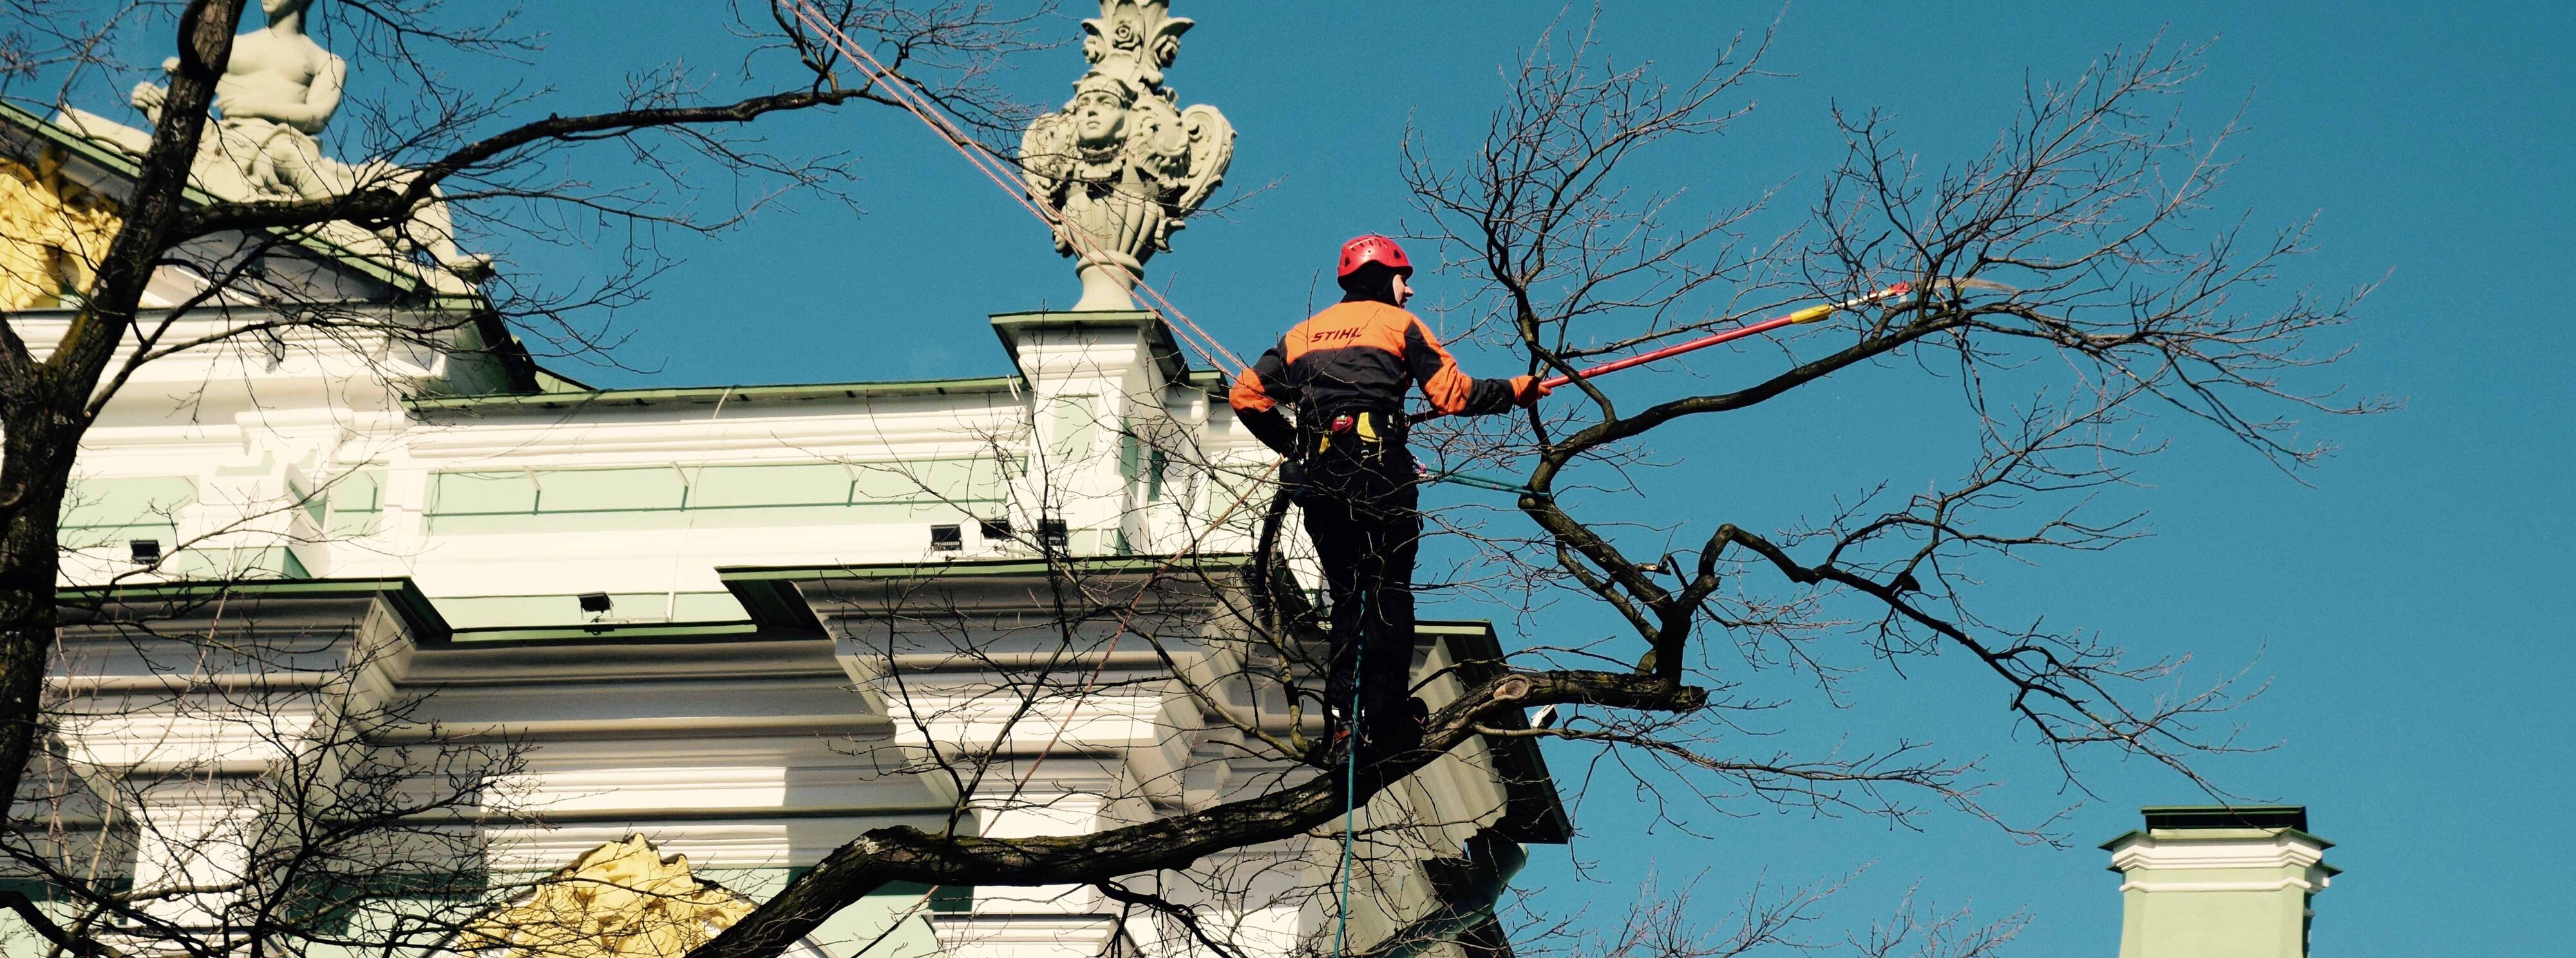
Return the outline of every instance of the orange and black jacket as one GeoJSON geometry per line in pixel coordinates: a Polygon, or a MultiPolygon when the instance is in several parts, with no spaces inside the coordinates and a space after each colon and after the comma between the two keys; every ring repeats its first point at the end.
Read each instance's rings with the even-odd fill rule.
{"type": "Polygon", "coordinates": [[[1417,383],[1436,411],[1456,415],[1481,415],[1509,410],[1525,378],[1475,380],[1466,375],[1416,315],[1396,306],[1365,300],[1340,303],[1295,326],[1239,379],[1230,392],[1230,404],[1254,434],[1273,449],[1288,455],[1296,445],[1294,429],[1276,408],[1282,402],[1292,403],[1302,424],[1316,425],[1344,413],[1373,410],[1399,423],[1407,387],[1417,383]]]}

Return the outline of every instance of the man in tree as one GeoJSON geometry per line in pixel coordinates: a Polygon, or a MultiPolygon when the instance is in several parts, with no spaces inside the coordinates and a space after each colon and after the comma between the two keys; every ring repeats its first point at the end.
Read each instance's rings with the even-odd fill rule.
{"type": "Polygon", "coordinates": [[[1485,415],[1533,405],[1549,391],[1532,376],[1479,380],[1467,377],[1417,316],[1401,308],[1411,296],[1409,259],[1394,240],[1375,234],[1356,237],[1342,246],[1337,273],[1344,300],[1293,328],[1239,379],[1229,397],[1234,410],[1260,440],[1290,460],[1282,475],[1297,497],[1324,571],[1331,600],[1331,651],[1326,693],[1329,711],[1340,715],[1337,738],[1357,730],[1364,748],[1379,756],[1417,747],[1422,730],[1407,695],[1414,629],[1414,602],[1410,582],[1420,539],[1415,463],[1406,445],[1405,391],[1416,383],[1440,414],[1485,415]],[[1294,404],[1294,424],[1277,409],[1281,400],[1294,404]]]}

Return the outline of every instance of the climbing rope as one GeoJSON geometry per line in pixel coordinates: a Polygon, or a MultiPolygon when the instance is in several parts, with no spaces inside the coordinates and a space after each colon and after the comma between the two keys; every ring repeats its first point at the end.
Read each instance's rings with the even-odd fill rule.
{"type": "MultiPolygon", "coordinates": [[[[1361,740],[1358,721],[1366,675],[1363,669],[1366,643],[1360,636],[1354,635],[1351,703],[1344,723],[1345,783],[1345,818],[1341,844],[1340,886],[1334,954],[1338,958],[1346,958],[1348,952],[1346,947],[1355,840],[1356,788],[1357,759],[1361,740]]],[[[1365,617],[1370,614],[1369,591],[1365,586],[1359,598],[1359,615],[1365,617]]]]}

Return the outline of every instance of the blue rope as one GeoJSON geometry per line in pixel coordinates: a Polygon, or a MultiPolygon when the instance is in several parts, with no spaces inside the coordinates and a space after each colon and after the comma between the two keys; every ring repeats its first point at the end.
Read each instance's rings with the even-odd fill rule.
{"type": "Polygon", "coordinates": [[[1524,484],[1514,484],[1507,481],[1469,473],[1451,471],[1426,473],[1422,481],[1451,483],[1477,488],[1548,498],[1548,494],[1531,488],[1524,484]]]}
{"type": "MultiPolygon", "coordinates": [[[[1360,739],[1359,714],[1365,677],[1363,669],[1365,652],[1364,625],[1362,621],[1361,635],[1354,635],[1353,696],[1345,723],[1345,825],[1342,846],[1338,918],[1334,954],[1339,958],[1347,956],[1346,943],[1352,874],[1356,803],[1356,770],[1360,739]]],[[[1365,589],[1359,602],[1361,618],[1370,615],[1365,589]]]]}

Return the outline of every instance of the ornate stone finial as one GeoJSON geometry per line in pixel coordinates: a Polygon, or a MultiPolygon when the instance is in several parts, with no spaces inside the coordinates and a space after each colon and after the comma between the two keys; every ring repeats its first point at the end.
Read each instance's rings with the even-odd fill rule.
{"type": "Polygon", "coordinates": [[[1204,105],[1175,108],[1176,94],[1162,86],[1163,72],[1177,57],[1179,38],[1195,21],[1168,16],[1168,0],[1100,0],[1102,16],[1084,21],[1084,54],[1092,67],[1076,82],[1074,96],[1061,110],[1038,117],[1025,132],[1020,157],[1031,193],[1056,214],[1057,252],[1076,258],[1084,292],[1075,310],[1135,309],[1131,293],[1145,262],[1157,251],[1169,251],[1169,239],[1222,181],[1233,152],[1234,129],[1215,108],[1204,105]]]}
{"type": "Polygon", "coordinates": [[[745,896],[695,878],[684,855],[665,857],[641,834],[624,841],[605,843],[536,885],[529,895],[489,913],[459,933],[457,952],[490,958],[667,958],[686,954],[756,908],[745,896]]]}

